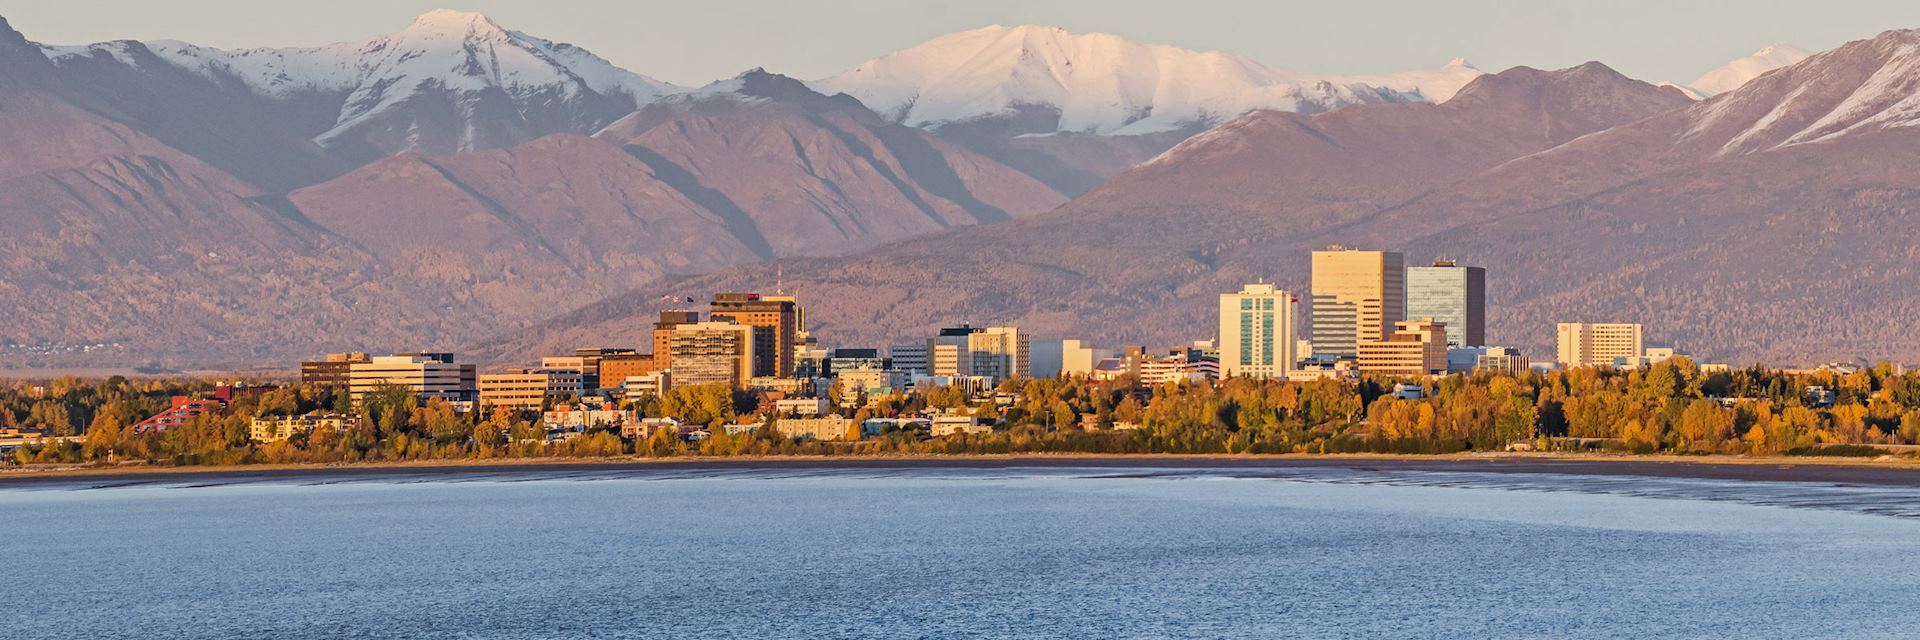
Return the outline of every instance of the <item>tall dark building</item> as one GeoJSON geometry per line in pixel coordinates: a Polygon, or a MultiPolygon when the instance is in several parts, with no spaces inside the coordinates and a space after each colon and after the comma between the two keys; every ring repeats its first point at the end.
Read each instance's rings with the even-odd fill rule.
{"type": "Polygon", "coordinates": [[[794,372],[794,352],[799,314],[797,302],[788,297],[765,297],[756,293],[720,293],[715,295],[709,317],[714,320],[729,320],[738,324],[754,327],[753,376],[791,377],[794,372]]]}
{"type": "Polygon", "coordinates": [[[1486,309],[1485,268],[1461,266],[1450,260],[1441,260],[1428,267],[1410,267],[1406,269],[1406,315],[1408,319],[1431,318],[1444,325],[1450,347],[1487,345],[1485,331],[1486,309]]]}
{"type": "Polygon", "coordinates": [[[350,380],[351,366],[355,363],[369,362],[369,356],[365,353],[336,353],[328,355],[324,360],[307,361],[301,362],[301,375],[300,380],[303,385],[322,387],[348,388],[350,380]]]}

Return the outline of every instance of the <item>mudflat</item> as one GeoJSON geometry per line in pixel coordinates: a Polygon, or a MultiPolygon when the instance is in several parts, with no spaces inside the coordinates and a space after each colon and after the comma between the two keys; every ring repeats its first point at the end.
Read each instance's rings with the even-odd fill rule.
{"type": "Polygon", "coordinates": [[[202,478],[221,482],[339,477],[427,477],[438,475],[667,470],[994,469],[1045,468],[1243,469],[1249,471],[1318,468],[1346,468],[1366,470],[1689,478],[1746,481],[1802,482],[1920,487],[1920,464],[1904,460],[1646,456],[1528,455],[1149,455],[1027,454],[888,457],[870,456],[679,458],[509,459],[309,465],[67,467],[0,471],[0,488],[55,484],[134,483],[202,478]]]}

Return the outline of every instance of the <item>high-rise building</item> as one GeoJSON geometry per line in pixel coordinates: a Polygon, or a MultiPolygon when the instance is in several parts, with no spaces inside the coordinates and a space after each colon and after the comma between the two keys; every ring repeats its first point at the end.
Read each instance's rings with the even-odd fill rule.
{"type": "Polygon", "coordinates": [[[652,331],[653,343],[653,357],[655,361],[655,370],[664,370],[671,368],[670,340],[674,328],[680,325],[700,322],[699,314],[693,311],[677,310],[661,311],[652,331]]]}
{"type": "Polygon", "coordinates": [[[404,386],[421,398],[437,398],[450,401],[472,401],[477,393],[477,378],[474,364],[455,364],[451,353],[413,353],[370,357],[367,362],[353,363],[350,372],[349,389],[351,397],[355,403],[382,386],[393,385],[404,386]]]}
{"type": "Polygon", "coordinates": [[[1486,345],[1485,326],[1486,314],[1485,269],[1481,267],[1459,266],[1454,261],[1441,260],[1430,266],[1416,266],[1406,268],[1406,318],[1431,318],[1446,326],[1451,347],[1486,345]]]}
{"type": "Polygon", "coordinates": [[[557,403],[581,395],[583,388],[583,376],[579,371],[568,369],[533,369],[501,373],[486,374],[478,376],[479,402],[482,408],[493,409],[543,410],[551,403],[557,403]]]}
{"type": "Polygon", "coordinates": [[[997,380],[1031,375],[1031,336],[1022,332],[1016,327],[990,327],[968,334],[967,348],[970,353],[971,371],[968,375],[992,377],[997,380]]]}
{"type": "Polygon", "coordinates": [[[1558,323],[1558,361],[1562,367],[1613,366],[1618,358],[1637,359],[1645,354],[1643,326],[1637,323],[1558,323]]]}
{"type": "Polygon", "coordinates": [[[892,346],[889,350],[890,368],[900,371],[927,374],[930,370],[930,362],[928,342],[919,342],[892,346]]]}
{"type": "Polygon", "coordinates": [[[321,360],[301,362],[301,380],[302,385],[321,387],[344,388],[349,385],[351,364],[367,362],[369,358],[367,353],[331,353],[321,360]]]}
{"type": "MultiPolygon", "coordinates": [[[[978,376],[999,379],[1028,376],[1031,370],[1031,338],[1016,327],[979,327],[963,324],[956,327],[942,328],[937,335],[926,342],[927,373],[936,376],[978,376]]],[[[896,368],[899,357],[896,352],[896,368]]]]}
{"type": "Polygon", "coordinates": [[[1314,357],[1324,359],[1343,359],[1357,356],[1359,343],[1366,341],[1387,339],[1396,323],[1406,319],[1406,294],[1404,258],[1397,252],[1351,250],[1335,246],[1312,254],[1310,338],[1314,357]]]}
{"type": "Polygon", "coordinates": [[[1411,377],[1446,373],[1448,366],[1447,329],[1430,318],[1396,322],[1396,331],[1384,340],[1367,340],[1360,343],[1356,362],[1359,372],[1370,374],[1411,377]]]}
{"type": "Polygon", "coordinates": [[[730,320],[738,324],[754,327],[755,357],[754,376],[791,377],[794,371],[794,352],[799,324],[798,303],[790,296],[765,296],[755,293],[720,293],[715,295],[711,306],[710,319],[718,321],[730,320]]]}
{"type": "Polygon", "coordinates": [[[1295,365],[1295,314],[1296,300],[1293,295],[1269,283],[1246,284],[1240,292],[1221,295],[1219,301],[1219,374],[1224,377],[1284,377],[1295,365]]]}
{"type": "Polygon", "coordinates": [[[677,325],[672,329],[668,349],[672,365],[670,369],[673,385],[724,384],[740,389],[752,378],[756,362],[757,332],[753,326],[729,322],[712,321],[677,325]]]}

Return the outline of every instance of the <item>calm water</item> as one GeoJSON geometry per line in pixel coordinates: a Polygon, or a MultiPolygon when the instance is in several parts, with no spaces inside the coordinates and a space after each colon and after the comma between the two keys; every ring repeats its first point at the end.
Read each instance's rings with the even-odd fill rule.
{"type": "Polygon", "coordinates": [[[1254,476],[1217,471],[1046,470],[646,471],[284,480],[217,485],[64,486],[0,489],[0,535],[8,549],[0,585],[0,637],[13,638],[1145,638],[1912,638],[1920,630],[1920,496],[1912,489],[1662,479],[1310,470],[1254,476]]]}

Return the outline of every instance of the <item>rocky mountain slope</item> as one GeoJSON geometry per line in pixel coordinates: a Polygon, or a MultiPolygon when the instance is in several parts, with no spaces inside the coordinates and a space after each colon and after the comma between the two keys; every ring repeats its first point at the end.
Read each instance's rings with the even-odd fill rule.
{"type": "Polygon", "coordinates": [[[448,343],[535,321],[667,274],[699,272],[776,257],[829,255],[947,227],[994,222],[1054,208],[1066,197],[1012,168],[912,128],[887,122],[851,98],[823,96],[790,79],[759,72],[669,98],[635,95],[650,86],[576,49],[504,30],[473,15],[435,12],[394,37],[317,49],[220,52],[171,43],[114,42],[75,48],[37,46],[9,28],[0,34],[0,192],[0,302],[35,311],[0,320],[0,364],[61,365],[12,357],[104,342],[81,361],[234,366],[262,356],[285,361],[327,349],[401,349],[448,343]],[[398,147],[378,143],[395,127],[411,132],[398,147]],[[463,130],[459,140],[425,135],[435,130],[463,130]],[[460,105],[451,111],[420,108],[434,102],[460,105]],[[479,67],[445,65],[465,57],[479,67]]]}
{"type": "MultiPolygon", "coordinates": [[[[783,265],[787,288],[800,292],[823,335],[840,342],[879,344],[954,321],[1013,322],[1040,333],[1117,343],[1167,343],[1212,335],[1211,299],[1241,283],[1262,276],[1305,292],[1308,250],[1332,244],[1403,250],[1413,263],[1444,256],[1489,268],[1492,340],[1550,355],[1554,321],[1645,321],[1651,336],[1720,362],[1814,362],[1857,356],[1920,360],[1913,319],[1920,310],[1920,290],[1911,286],[1920,254],[1911,232],[1920,206],[1920,109],[1920,31],[1896,31],[1827,51],[1703,102],[1687,102],[1674,91],[1626,81],[1596,64],[1555,72],[1512,71],[1476,81],[1443,105],[1375,105],[1308,117],[1253,114],[1188,143],[1051,214],[1005,224],[945,233],[842,259],[793,261],[783,265]],[[1492,91],[1503,78],[1547,80],[1518,90],[1492,91]],[[937,273],[908,267],[929,262],[944,265],[937,273]]],[[[657,293],[765,286],[773,266],[758,265],[666,281],[525,332],[475,345],[503,357],[539,352],[587,335],[620,336],[657,293]]]]}

